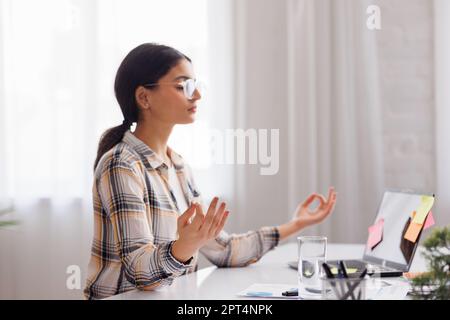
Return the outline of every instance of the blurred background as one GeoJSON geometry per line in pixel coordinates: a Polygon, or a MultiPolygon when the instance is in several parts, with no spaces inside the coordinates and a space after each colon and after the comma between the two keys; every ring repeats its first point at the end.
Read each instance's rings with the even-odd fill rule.
{"type": "MultiPolygon", "coordinates": [[[[120,62],[131,49],[144,42],[158,42],[175,47],[192,59],[197,77],[207,83],[207,91],[199,106],[198,121],[192,125],[176,127],[170,143],[191,165],[206,203],[216,194],[228,202],[231,214],[225,229],[232,234],[287,222],[298,204],[313,192],[326,194],[329,186],[335,186],[339,194],[334,214],[321,225],[305,230],[300,234],[325,235],[334,243],[365,243],[367,228],[373,221],[385,189],[406,189],[437,194],[433,213],[438,227],[450,223],[450,106],[450,2],[445,0],[131,0],[0,0],[0,222],[16,220],[19,224],[0,227],[0,299],[81,299],[92,240],[91,192],[93,179],[93,164],[100,135],[108,128],[122,123],[122,116],[113,91],[114,77],[120,62]],[[227,129],[279,129],[279,171],[273,175],[260,175],[260,164],[224,164],[213,161],[210,131],[223,132],[227,129]],[[82,279],[80,289],[70,290],[66,287],[68,266],[80,266],[82,279]],[[369,4],[380,7],[381,29],[371,31],[367,26],[369,4]]],[[[202,258],[201,268],[209,264],[202,258]]]]}

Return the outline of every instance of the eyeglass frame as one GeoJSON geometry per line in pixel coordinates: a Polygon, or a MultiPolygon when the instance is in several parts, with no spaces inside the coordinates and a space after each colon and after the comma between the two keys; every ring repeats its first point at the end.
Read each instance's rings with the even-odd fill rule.
{"type": "Polygon", "coordinates": [[[182,85],[183,89],[183,92],[185,96],[188,100],[192,100],[193,96],[194,96],[195,90],[199,90],[199,85],[200,85],[204,84],[202,82],[196,79],[189,78],[180,81],[155,83],[151,83],[142,85],[144,87],[152,87],[162,85],[166,85],[175,84],[182,85]],[[187,87],[187,82],[189,81],[194,81],[194,86],[195,88],[191,96],[188,96],[187,87]]]}

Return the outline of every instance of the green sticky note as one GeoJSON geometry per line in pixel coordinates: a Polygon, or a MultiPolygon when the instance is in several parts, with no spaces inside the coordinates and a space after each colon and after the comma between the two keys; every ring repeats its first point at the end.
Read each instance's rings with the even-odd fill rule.
{"type": "Polygon", "coordinates": [[[434,197],[432,196],[422,196],[421,203],[419,207],[416,211],[416,213],[413,219],[413,222],[419,224],[423,224],[425,219],[427,215],[430,211],[434,203],[434,197]]]}

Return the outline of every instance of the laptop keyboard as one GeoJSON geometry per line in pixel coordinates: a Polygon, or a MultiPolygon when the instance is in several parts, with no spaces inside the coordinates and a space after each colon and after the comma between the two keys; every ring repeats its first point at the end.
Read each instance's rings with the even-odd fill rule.
{"type": "MultiPolygon", "coordinates": [[[[347,268],[354,268],[358,270],[358,272],[362,272],[366,267],[368,269],[368,273],[371,274],[385,272],[389,272],[398,271],[396,270],[391,268],[385,267],[379,265],[369,264],[361,260],[344,260],[347,268]]],[[[330,261],[327,263],[337,266],[337,261],[330,261]]]]}
{"type": "MultiPolygon", "coordinates": [[[[358,270],[353,274],[356,276],[362,273],[362,272],[366,267],[368,270],[368,275],[374,275],[381,274],[381,276],[399,276],[403,273],[401,271],[379,265],[369,264],[361,260],[344,260],[347,269],[352,268],[358,270]]],[[[290,267],[297,270],[297,261],[290,261],[288,264],[290,267]]],[[[330,266],[337,267],[338,262],[337,260],[327,261],[330,266]]]]}
{"type": "MultiPolygon", "coordinates": [[[[366,268],[366,264],[364,261],[358,260],[344,260],[345,262],[345,266],[348,268],[354,268],[360,271],[364,270],[366,268]]],[[[335,261],[329,261],[328,263],[332,265],[337,266],[338,262],[339,261],[333,260],[335,261]]]]}

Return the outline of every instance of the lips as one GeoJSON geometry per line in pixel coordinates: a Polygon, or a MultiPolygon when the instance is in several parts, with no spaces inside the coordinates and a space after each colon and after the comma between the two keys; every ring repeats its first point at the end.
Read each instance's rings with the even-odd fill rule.
{"type": "Polygon", "coordinates": [[[188,111],[195,112],[197,108],[197,106],[194,106],[190,108],[189,107],[188,111]]]}

